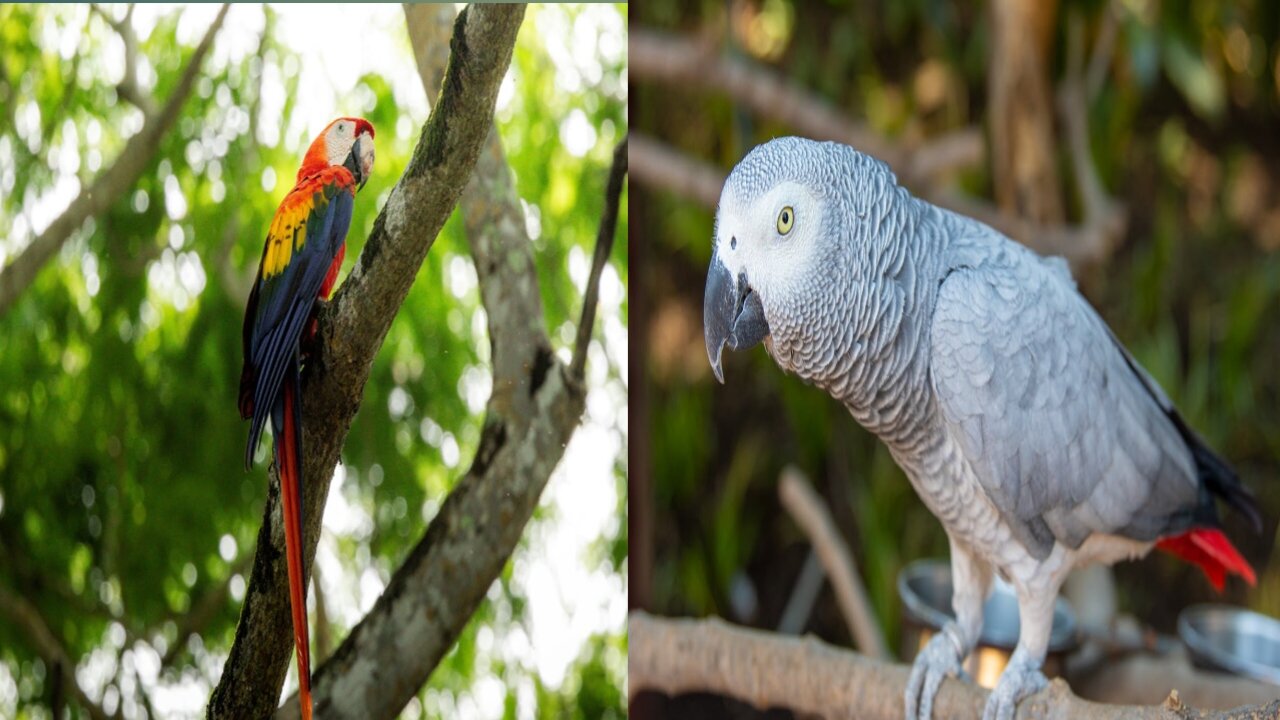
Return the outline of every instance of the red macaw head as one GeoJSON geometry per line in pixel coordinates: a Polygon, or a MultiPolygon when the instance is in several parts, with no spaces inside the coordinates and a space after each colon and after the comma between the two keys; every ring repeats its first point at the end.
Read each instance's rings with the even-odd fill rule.
{"type": "Polygon", "coordinates": [[[359,187],[363,187],[372,170],[374,159],[374,127],[364,118],[343,117],[332,121],[311,144],[298,175],[298,181],[328,166],[345,166],[351,172],[359,187]]]}

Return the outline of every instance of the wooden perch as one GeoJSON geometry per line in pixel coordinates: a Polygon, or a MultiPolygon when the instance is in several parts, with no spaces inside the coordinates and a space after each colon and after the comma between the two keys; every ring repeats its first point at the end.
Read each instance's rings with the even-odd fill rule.
{"type": "MultiPolygon", "coordinates": [[[[629,696],[649,690],[672,696],[691,692],[709,692],[735,698],[759,709],[787,708],[801,715],[866,720],[898,720],[903,715],[903,697],[910,668],[871,659],[833,647],[813,637],[796,638],[730,625],[721,620],[662,619],[637,610],[629,616],[629,696]]],[[[1272,718],[1280,716],[1280,699],[1268,704],[1242,707],[1223,713],[1198,711],[1181,703],[1174,690],[1161,707],[1107,705],[1081,700],[1062,680],[1054,680],[1048,688],[1024,700],[1018,707],[1017,718],[1080,720],[1164,720],[1272,718]]],[[[947,678],[942,685],[934,705],[935,718],[980,718],[989,692],[973,685],[947,678]]]]}
{"type": "Polygon", "coordinates": [[[800,471],[792,466],[783,470],[779,485],[779,497],[784,507],[808,537],[824,568],[836,594],[838,604],[854,638],[857,648],[872,659],[887,659],[891,657],[864,588],[858,577],[856,564],[824,503],[800,471]]]}

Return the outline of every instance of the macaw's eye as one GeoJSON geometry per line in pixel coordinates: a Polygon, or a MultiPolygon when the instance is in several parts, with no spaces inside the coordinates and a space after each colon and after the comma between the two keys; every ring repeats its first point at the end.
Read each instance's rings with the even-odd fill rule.
{"type": "Polygon", "coordinates": [[[777,222],[777,229],[780,234],[785,235],[789,234],[793,227],[794,223],[794,212],[792,206],[788,206],[783,208],[778,217],[777,222]]]}
{"type": "Polygon", "coordinates": [[[340,134],[345,132],[346,128],[345,124],[342,123],[338,124],[337,129],[340,134]]]}

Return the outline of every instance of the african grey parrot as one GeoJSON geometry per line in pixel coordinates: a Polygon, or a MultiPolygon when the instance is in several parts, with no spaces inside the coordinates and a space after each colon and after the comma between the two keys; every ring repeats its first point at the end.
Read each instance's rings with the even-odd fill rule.
{"type": "Polygon", "coordinates": [[[730,174],[720,198],[704,301],[704,331],[709,360],[720,381],[722,348],[745,349],[761,341],[780,367],[827,391],[885,443],[928,508],[941,520],[950,542],[955,618],[916,657],[905,695],[907,717],[928,719],[943,676],[955,675],[978,639],[993,569],[1012,584],[1017,594],[1021,624],[1018,646],[984,708],[987,720],[1011,718],[1019,700],[1046,685],[1042,670],[1058,588],[1074,565],[1139,557],[1156,545],[1199,565],[1219,590],[1227,572],[1255,583],[1254,572],[1220,531],[1214,496],[1223,498],[1260,530],[1261,516],[1251,493],[1186,424],[1156,382],[1140,367],[1078,291],[1063,260],[1039,256],[981,223],[912,197],[885,164],[842,144],[782,137],[755,148],[730,174]]]}

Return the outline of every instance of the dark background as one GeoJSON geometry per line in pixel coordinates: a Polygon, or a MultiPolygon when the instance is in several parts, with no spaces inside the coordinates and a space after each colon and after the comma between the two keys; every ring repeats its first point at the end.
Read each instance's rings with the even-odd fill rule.
{"type": "MultiPolygon", "coordinates": [[[[1121,610],[1163,633],[1173,633],[1179,610],[1199,601],[1231,602],[1280,616],[1280,568],[1272,559],[1280,496],[1274,484],[1280,455],[1280,253],[1280,7],[1273,3],[1048,2],[1027,16],[1012,16],[1001,3],[893,2],[652,2],[632,4],[632,246],[636,292],[632,294],[631,606],[667,616],[718,616],[755,627],[776,628],[808,552],[808,543],[777,500],[777,478],[784,465],[796,464],[822,493],[853,552],[889,645],[896,646],[902,621],[894,577],[909,560],[947,556],[946,538],[882,446],[826,394],[780,372],[762,349],[725,354],[726,386],[715,384],[704,350],[701,305],[715,212],[694,169],[722,177],[752,146],[782,134],[805,134],[805,106],[747,107],[738,95],[688,76],[663,75],[640,62],[635,47],[654,33],[704,51],[708,64],[727,58],[755,67],[824,102],[890,148],[911,148],[970,128],[981,148],[972,159],[930,179],[898,175],[919,195],[962,199],[1020,239],[1066,234],[1083,292],[1209,443],[1223,454],[1257,493],[1268,518],[1264,534],[1252,536],[1234,516],[1224,514],[1228,534],[1260,573],[1256,589],[1233,580],[1219,597],[1196,569],[1160,553],[1115,568],[1121,610]],[[1088,153],[1073,153],[1067,116],[1060,112],[1057,96],[1083,77],[1084,97],[1088,153]],[[1092,209],[1076,175],[1085,164],[1096,174],[1111,214],[1092,209]],[[674,152],[680,163],[658,162],[671,172],[645,173],[639,155],[656,147],[674,152]]],[[[708,695],[670,701],[645,694],[638,706],[677,716],[738,716],[744,708],[708,695]]],[[[804,629],[844,647],[852,642],[828,585],[804,629]]]]}

